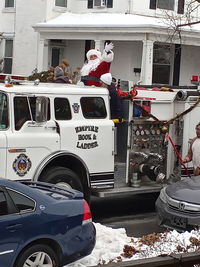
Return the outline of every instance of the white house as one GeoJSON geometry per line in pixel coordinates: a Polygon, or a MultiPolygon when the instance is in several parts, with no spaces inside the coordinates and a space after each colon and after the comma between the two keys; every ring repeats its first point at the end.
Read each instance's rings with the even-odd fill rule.
{"type": "MultiPolygon", "coordinates": [[[[175,19],[179,19],[179,23],[184,23],[183,14],[191,7],[187,4],[192,0],[68,0],[0,0],[0,63],[5,73],[28,75],[35,69],[39,71],[46,70],[51,66],[55,66],[64,58],[68,60],[73,70],[82,66],[85,60],[85,53],[91,48],[103,49],[105,41],[111,40],[114,44],[115,57],[111,67],[112,75],[117,78],[136,82],[140,80],[142,84],[150,84],[191,85],[191,75],[198,75],[200,68],[200,25],[195,24],[190,27],[181,27],[181,37],[174,33],[173,27],[175,19]],[[171,19],[167,20],[168,15],[171,19]]],[[[192,14],[192,20],[197,22],[199,9],[197,8],[192,14]]]]}

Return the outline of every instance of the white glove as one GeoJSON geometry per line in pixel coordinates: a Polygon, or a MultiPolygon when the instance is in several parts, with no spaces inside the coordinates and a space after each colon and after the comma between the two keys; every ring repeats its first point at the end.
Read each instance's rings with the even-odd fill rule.
{"type": "Polygon", "coordinates": [[[106,43],[105,46],[105,51],[108,52],[114,48],[114,47],[113,43],[108,43],[110,44],[106,43]]]}

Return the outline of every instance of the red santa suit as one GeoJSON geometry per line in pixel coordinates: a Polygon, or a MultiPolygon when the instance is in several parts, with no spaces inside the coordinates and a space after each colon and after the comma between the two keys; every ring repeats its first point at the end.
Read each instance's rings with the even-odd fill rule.
{"type": "Polygon", "coordinates": [[[88,60],[88,63],[87,63],[82,67],[81,72],[81,81],[84,82],[85,85],[89,85],[89,86],[93,85],[99,87],[101,86],[100,80],[100,76],[110,71],[110,67],[112,60],[113,62],[114,54],[112,50],[111,50],[108,52],[107,53],[104,49],[102,56],[100,51],[93,49],[92,49],[88,51],[86,55],[88,60]],[[90,56],[93,56],[91,55],[96,55],[97,57],[96,59],[92,60],[90,60],[90,56]]]}

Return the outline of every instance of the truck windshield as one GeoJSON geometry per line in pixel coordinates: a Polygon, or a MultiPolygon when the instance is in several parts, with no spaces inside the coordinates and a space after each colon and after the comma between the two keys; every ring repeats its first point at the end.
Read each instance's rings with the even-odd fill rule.
{"type": "Polygon", "coordinates": [[[2,130],[7,129],[9,125],[8,114],[8,98],[6,94],[2,92],[0,92],[0,130],[2,130]]]}

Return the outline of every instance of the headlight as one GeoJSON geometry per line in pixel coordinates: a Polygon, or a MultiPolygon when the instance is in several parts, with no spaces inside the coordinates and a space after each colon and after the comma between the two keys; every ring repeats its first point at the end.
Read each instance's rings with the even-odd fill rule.
{"type": "Polygon", "coordinates": [[[162,202],[167,203],[167,198],[166,191],[166,187],[162,189],[161,188],[160,195],[159,196],[162,202]]]}

